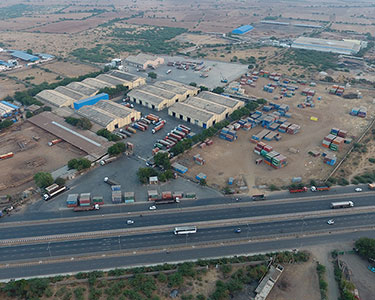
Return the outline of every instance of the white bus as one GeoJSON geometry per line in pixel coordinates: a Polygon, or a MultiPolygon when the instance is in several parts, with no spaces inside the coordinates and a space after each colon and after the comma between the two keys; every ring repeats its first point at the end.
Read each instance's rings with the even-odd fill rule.
{"type": "Polygon", "coordinates": [[[188,234],[196,233],[197,231],[197,227],[195,226],[185,226],[181,227],[175,227],[174,232],[175,235],[179,235],[188,234]]]}
{"type": "Polygon", "coordinates": [[[354,207],[354,203],[351,201],[345,201],[341,202],[333,202],[331,203],[331,207],[332,209],[339,208],[347,208],[354,207]]]}

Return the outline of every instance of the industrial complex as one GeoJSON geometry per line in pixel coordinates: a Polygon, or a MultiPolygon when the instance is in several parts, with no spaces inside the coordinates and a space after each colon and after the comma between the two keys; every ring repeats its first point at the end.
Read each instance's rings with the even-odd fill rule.
{"type": "Polygon", "coordinates": [[[352,55],[358,53],[361,48],[361,41],[355,40],[343,40],[341,41],[324,39],[304,37],[299,37],[292,43],[291,47],[293,48],[300,49],[313,50],[327,52],[337,53],[341,54],[352,55]]]}
{"type": "Polygon", "coordinates": [[[146,70],[149,67],[156,69],[155,68],[162,64],[164,64],[164,58],[159,57],[142,53],[141,53],[136,56],[131,55],[126,58],[124,62],[128,65],[131,66],[135,67],[142,70],[146,70]]]}

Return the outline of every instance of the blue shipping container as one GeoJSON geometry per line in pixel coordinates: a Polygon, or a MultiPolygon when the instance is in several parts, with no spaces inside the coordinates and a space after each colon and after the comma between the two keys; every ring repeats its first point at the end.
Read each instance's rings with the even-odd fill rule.
{"type": "Polygon", "coordinates": [[[91,105],[93,105],[102,100],[109,100],[109,95],[105,93],[100,93],[100,94],[84,99],[74,102],[74,109],[78,110],[84,106],[91,105]]]}

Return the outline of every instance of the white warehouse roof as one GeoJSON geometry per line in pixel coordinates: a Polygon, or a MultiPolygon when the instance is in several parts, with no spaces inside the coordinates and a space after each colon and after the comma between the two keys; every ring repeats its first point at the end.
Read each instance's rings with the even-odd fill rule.
{"type": "Polygon", "coordinates": [[[293,48],[319,51],[336,53],[343,54],[348,54],[350,55],[358,53],[361,48],[361,42],[354,40],[341,40],[343,41],[323,39],[304,37],[298,37],[293,43],[291,47],[293,48]]]}

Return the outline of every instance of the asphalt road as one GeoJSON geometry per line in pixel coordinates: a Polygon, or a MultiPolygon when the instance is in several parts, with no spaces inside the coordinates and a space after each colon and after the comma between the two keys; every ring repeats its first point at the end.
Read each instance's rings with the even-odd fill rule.
{"type": "Polygon", "coordinates": [[[70,256],[75,256],[84,254],[126,250],[137,250],[147,248],[163,247],[183,245],[197,245],[201,243],[209,243],[224,240],[236,240],[246,238],[253,238],[280,235],[296,234],[300,235],[307,232],[327,231],[365,226],[375,226],[375,213],[367,213],[363,214],[355,214],[339,216],[334,217],[335,221],[335,225],[328,225],[327,220],[331,217],[311,218],[305,218],[302,220],[292,220],[241,225],[237,225],[221,227],[205,228],[198,229],[197,234],[183,235],[173,235],[173,227],[169,231],[157,232],[149,234],[138,234],[103,238],[34,244],[5,247],[0,247],[0,262],[6,262],[22,260],[42,259],[47,257],[70,256]],[[241,228],[241,233],[235,233],[236,228],[241,228]]]}
{"type": "MultiPolygon", "coordinates": [[[[0,233],[1,239],[7,239],[49,235],[99,231],[106,230],[121,229],[130,227],[141,227],[198,222],[252,217],[269,216],[281,214],[289,214],[307,212],[317,212],[329,209],[332,201],[348,200],[348,198],[336,199],[333,200],[328,197],[325,199],[319,199],[304,201],[281,203],[264,204],[258,202],[257,205],[251,205],[243,207],[228,207],[216,209],[186,212],[182,210],[177,212],[169,212],[153,214],[149,214],[126,217],[106,218],[106,215],[99,215],[101,212],[88,212],[99,214],[98,218],[94,220],[87,220],[85,221],[73,219],[69,222],[55,223],[47,223],[39,225],[32,225],[0,228],[0,233]],[[130,219],[134,221],[133,225],[126,225],[126,219],[130,219]]],[[[357,207],[372,206],[375,202],[372,194],[358,194],[358,198],[352,199],[357,207]]],[[[178,207],[175,205],[162,205],[161,207],[178,207]]],[[[349,214],[351,209],[347,209],[349,214]]]]}

